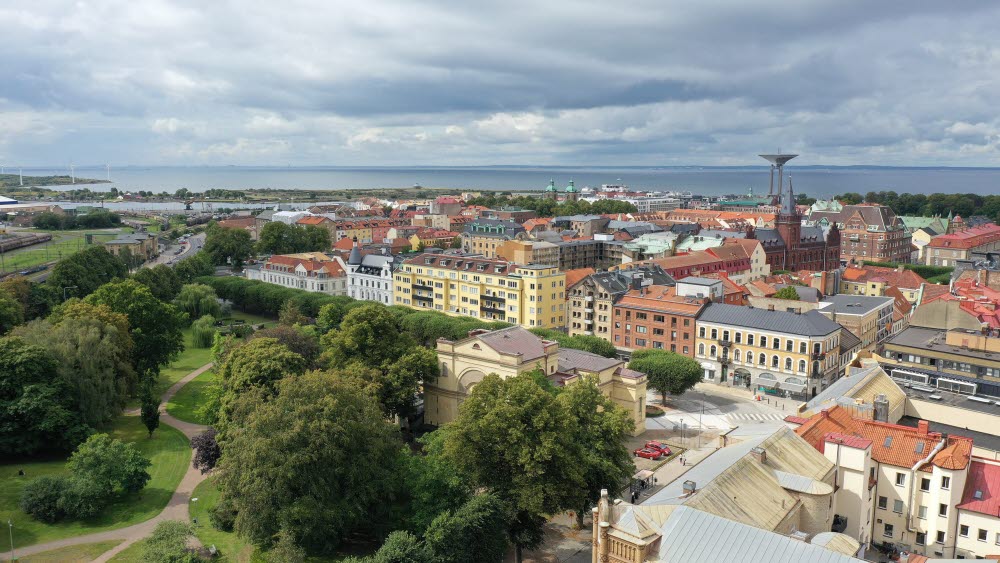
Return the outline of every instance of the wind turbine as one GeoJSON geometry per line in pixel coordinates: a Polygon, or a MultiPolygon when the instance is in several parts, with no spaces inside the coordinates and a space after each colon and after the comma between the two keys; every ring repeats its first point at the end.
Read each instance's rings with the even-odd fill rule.
{"type": "Polygon", "coordinates": [[[23,186],[23,169],[19,167],[19,180],[20,186],[23,186]]]}
{"type": "Polygon", "coordinates": [[[72,163],[70,164],[71,182],[73,184],[75,184],[75,168],[73,164],[72,163]]]}

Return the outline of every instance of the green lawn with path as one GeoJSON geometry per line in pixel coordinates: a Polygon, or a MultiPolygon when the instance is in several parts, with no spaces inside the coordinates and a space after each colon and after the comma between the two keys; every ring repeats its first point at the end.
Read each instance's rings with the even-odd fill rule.
{"type": "Polygon", "coordinates": [[[180,420],[197,424],[209,424],[197,411],[203,402],[204,394],[209,386],[216,381],[216,376],[213,370],[208,370],[195,378],[182,387],[166,405],[167,412],[172,416],[180,420]]]}
{"type": "Polygon", "coordinates": [[[22,512],[17,505],[21,490],[30,479],[46,475],[66,474],[64,459],[9,462],[0,465],[0,521],[12,520],[14,524],[14,540],[15,548],[129,526],[152,518],[164,508],[187,470],[191,457],[191,450],[187,439],[181,432],[162,423],[151,438],[147,438],[147,431],[138,417],[121,416],[117,419],[108,431],[112,437],[135,443],[139,449],[152,463],[150,469],[151,479],[144,490],[119,498],[97,516],[86,520],[70,520],[51,525],[35,521],[22,512]],[[26,475],[22,478],[17,475],[19,469],[23,469],[26,475]]]}
{"type": "Polygon", "coordinates": [[[220,493],[214,482],[214,478],[209,478],[198,485],[192,493],[192,498],[199,499],[191,503],[189,508],[192,521],[197,520],[198,524],[194,528],[196,536],[205,547],[215,545],[221,556],[220,560],[233,563],[239,562],[244,563],[260,559],[259,555],[254,557],[255,551],[254,546],[238,537],[235,533],[220,531],[213,527],[210,521],[209,514],[210,509],[218,502],[220,493]]]}
{"type": "MultiPolygon", "coordinates": [[[[16,560],[20,563],[51,563],[58,562],[87,563],[92,561],[104,553],[121,543],[121,540],[113,540],[109,541],[84,544],[57,549],[19,558],[16,560]]],[[[11,560],[5,558],[1,560],[6,562],[11,560]]]]}
{"type": "Polygon", "coordinates": [[[175,383],[193,371],[211,362],[211,348],[198,348],[194,346],[193,336],[190,326],[184,330],[184,349],[175,360],[165,367],[161,368],[160,376],[156,391],[158,396],[162,396],[165,391],[175,383]]]}

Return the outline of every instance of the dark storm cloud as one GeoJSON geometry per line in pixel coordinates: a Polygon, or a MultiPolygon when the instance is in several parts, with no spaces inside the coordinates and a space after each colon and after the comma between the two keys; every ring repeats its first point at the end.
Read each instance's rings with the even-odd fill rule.
{"type": "Polygon", "coordinates": [[[547,1],[319,2],[312,0],[216,2],[151,0],[44,3],[16,0],[0,5],[6,40],[0,44],[0,117],[0,160],[40,164],[71,159],[157,163],[274,161],[322,164],[331,161],[364,164],[574,163],[653,164],[750,162],[761,148],[779,146],[803,152],[802,162],[996,164],[1000,127],[994,111],[1000,101],[1000,6],[987,2],[888,1],[682,2],[547,1]]]}

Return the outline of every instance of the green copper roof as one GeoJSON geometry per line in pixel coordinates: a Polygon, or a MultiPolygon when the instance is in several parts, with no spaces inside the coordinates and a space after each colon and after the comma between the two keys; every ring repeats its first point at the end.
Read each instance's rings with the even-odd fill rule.
{"type": "Polygon", "coordinates": [[[575,193],[576,191],[573,180],[570,180],[568,185],[565,190],[568,193],[575,193]]]}
{"type": "Polygon", "coordinates": [[[550,180],[550,184],[546,187],[545,191],[548,192],[555,192],[556,188],[554,184],[554,180],[550,180]]]}

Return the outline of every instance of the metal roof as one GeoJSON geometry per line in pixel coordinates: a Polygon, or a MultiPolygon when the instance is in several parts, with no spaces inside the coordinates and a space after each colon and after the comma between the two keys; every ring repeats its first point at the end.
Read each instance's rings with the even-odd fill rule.
{"type": "Polygon", "coordinates": [[[892,297],[869,296],[840,294],[826,297],[820,302],[822,310],[835,312],[839,314],[856,315],[863,315],[871,311],[878,309],[887,305],[891,305],[894,301],[892,297]],[[829,305],[823,306],[824,302],[829,305]]]}
{"type": "Polygon", "coordinates": [[[717,323],[732,326],[765,330],[800,336],[825,336],[839,330],[841,326],[837,323],[832,321],[817,311],[810,311],[802,314],[785,311],[773,311],[745,306],[715,303],[711,303],[704,310],[699,318],[699,322],[717,323]]]}

